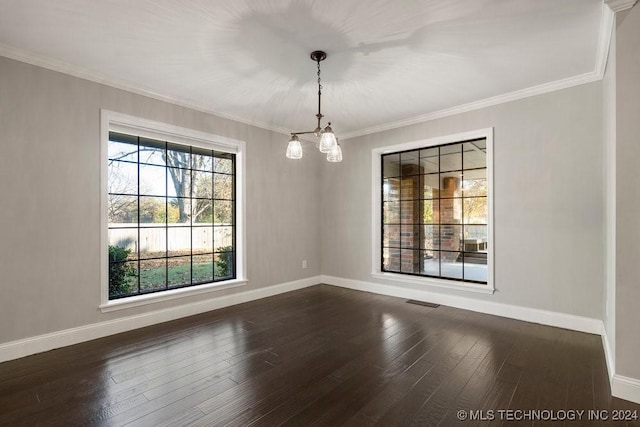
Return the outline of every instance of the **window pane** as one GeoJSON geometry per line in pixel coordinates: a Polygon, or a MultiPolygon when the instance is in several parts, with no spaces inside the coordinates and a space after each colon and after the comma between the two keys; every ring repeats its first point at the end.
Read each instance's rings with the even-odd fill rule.
{"type": "Polygon", "coordinates": [[[418,248],[420,239],[420,225],[401,225],[401,248],[418,248]]]}
{"type": "Polygon", "coordinates": [[[443,198],[462,197],[462,174],[459,172],[449,172],[440,174],[440,186],[439,197],[443,198]]]}
{"type": "Polygon", "coordinates": [[[224,279],[228,279],[234,277],[234,267],[233,263],[234,259],[234,252],[223,252],[214,254],[214,280],[224,279]]]}
{"type": "Polygon", "coordinates": [[[461,197],[456,199],[441,199],[439,207],[439,215],[440,223],[445,224],[462,224],[462,201],[461,197]]]}
{"type": "Polygon", "coordinates": [[[233,240],[233,227],[229,226],[214,226],[214,248],[216,252],[219,252],[233,250],[234,243],[233,240]]]}
{"type": "Polygon", "coordinates": [[[168,258],[168,287],[174,287],[182,285],[187,285],[191,283],[191,256],[184,256],[186,257],[168,258]]]}
{"type": "Polygon", "coordinates": [[[194,199],[193,210],[192,216],[194,224],[213,224],[213,200],[209,199],[194,199]]]}
{"type": "Polygon", "coordinates": [[[149,258],[162,257],[166,256],[166,237],[167,229],[163,227],[159,228],[139,228],[140,238],[139,244],[140,248],[140,258],[149,258]]]}
{"type": "Polygon", "coordinates": [[[485,152],[486,152],[487,145],[486,144],[486,139],[479,139],[481,140],[476,140],[472,142],[471,142],[468,144],[472,143],[476,146],[481,150],[485,152]]]}
{"type": "Polygon", "coordinates": [[[143,224],[147,224],[151,226],[156,226],[160,224],[165,224],[167,221],[167,199],[164,197],[159,197],[139,196],[140,210],[139,222],[143,224]]]}
{"type": "Polygon", "coordinates": [[[440,171],[443,172],[457,170],[462,170],[462,144],[454,144],[452,145],[444,146],[440,148],[440,171]]]}
{"type": "Polygon", "coordinates": [[[421,219],[421,223],[426,224],[432,224],[439,223],[439,212],[440,200],[421,200],[420,203],[421,219]]]}
{"type": "Polygon", "coordinates": [[[465,169],[482,168],[486,167],[486,140],[482,140],[480,141],[475,141],[464,144],[463,160],[463,164],[465,169]]]}
{"type": "Polygon", "coordinates": [[[401,166],[401,176],[411,176],[420,174],[419,151],[411,151],[409,152],[405,152],[400,154],[401,166]]]}
{"type": "Polygon", "coordinates": [[[167,187],[166,177],[167,179],[166,173],[167,169],[164,167],[149,165],[144,165],[140,164],[140,185],[139,189],[141,195],[165,196],[167,193],[166,185],[167,187]]]}
{"type": "Polygon", "coordinates": [[[463,194],[465,197],[482,196],[487,196],[487,188],[486,169],[475,169],[477,170],[464,171],[463,176],[463,180],[462,184],[463,194]]]}
{"type": "Polygon", "coordinates": [[[446,252],[442,251],[440,254],[441,272],[441,276],[446,278],[463,279],[462,273],[463,266],[462,262],[462,257],[461,253],[457,252],[446,252]]]}
{"type": "Polygon", "coordinates": [[[439,174],[431,174],[429,175],[420,175],[420,184],[421,198],[427,199],[431,199],[440,197],[439,174]]]}
{"type": "MultiPolygon", "coordinates": [[[[468,240],[472,242],[479,242],[484,243],[484,246],[486,246],[488,239],[488,226],[484,225],[464,225],[464,233],[465,241],[468,240]]],[[[475,250],[483,250],[487,248],[481,245],[480,249],[475,250]]],[[[472,249],[463,249],[467,251],[472,249]]]]}
{"type": "Polygon", "coordinates": [[[192,245],[192,249],[194,254],[206,253],[211,253],[213,250],[213,236],[214,232],[212,226],[195,227],[195,225],[191,230],[192,245]]]}
{"type": "Polygon", "coordinates": [[[120,297],[132,294],[136,294],[138,290],[138,263],[134,261],[135,262],[109,262],[109,297],[120,297]]]}
{"type": "Polygon", "coordinates": [[[383,201],[395,201],[399,200],[400,196],[400,179],[396,178],[388,178],[383,180],[383,201]]]}
{"type": "Polygon", "coordinates": [[[426,251],[421,251],[422,255],[421,273],[426,275],[435,276],[440,276],[440,272],[439,251],[426,251]]]}
{"type": "Polygon", "coordinates": [[[410,200],[419,199],[421,196],[421,190],[420,185],[421,175],[415,175],[413,176],[405,177],[401,178],[400,191],[401,200],[410,200]]]}
{"type": "Polygon", "coordinates": [[[212,151],[195,147],[192,147],[192,168],[196,170],[212,172],[213,158],[211,157],[212,151]]]}
{"type": "Polygon", "coordinates": [[[432,249],[436,250],[439,249],[439,243],[440,245],[439,236],[440,225],[422,225],[421,248],[426,249],[432,249]]]}
{"type": "Polygon", "coordinates": [[[383,228],[383,240],[382,245],[386,247],[400,247],[400,226],[396,225],[385,225],[383,228]]]}
{"type": "Polygon", "coordinates": [[[122,160],[134,162],[138,162],[138,153],[137,138],[133,137],[130,142],[121,142],[109,141],[108,146],[108,158],[111,160],[122,160]]]}
{"type": "Polygon", "coordinates": [[[187,169],[171,168],[167,168],[167,188],[169,197],[191,197],[191,171],[187,169]]]}
{"type": "Polygon", "coordinates": [[[439,148],[433,148],[420,150],[420,164],[422,168],[422,173],[428,174],[429,173],[439,173],[439,148]]]}
{"type": "Polygon", "coordinates": [[[440,249],[447,251],[458,251],[462,250],[461,246],[462,238],[462,225],[440,225],[440,249]]]}
{"type": "Polygon", "coordinates": [[[401,249],[401,272],[408,273],[419,273],[421,268],[422,261],[421,255],[419,250],[401,249]]]}
{"type": "Polygon", "coordinates": [[[166,277],[167,259],[153,259],[155,260],[140,261],[140,292],[146,292],[164,289],[166,288],[166,277]]]}
{"type": "Polygon", "coordinates": [[[386,155],[382,156],[383,170],[383,178],[396,177],[400,176],[400,154],[393,154],[391,155],[386,155]]]}
{"type": "Polygon", "coordinates": [[[233,177],[229,175],[218,174],[214,174],[213,178],[214,182],[214,188],[213,198],[218,199],[233,200],[234,198],[233,187],[234,189],[233,181],[233,177]]]}
{"type": "Polygon", "coordinates": [[[420,203],[419,199],[414,201],[404,201],[400,202],[401,207],[400,218],[402,224],[420,223],[420,203]]]}
{"type": "Polygon", "coordinates": [[[192,269],[193,279],[193,283],[205,283],[213,281],[213,254],[205,254],[201,255],[193,255],[193,265],[192,269]]]}
{"type": "Polygon", "coordinates": [[[383,222],[386,224],[398,224],[400,221],[400,202],[383,202],[383,222]]]}
{"type": "Polygon", "coordinates": [[[167,222],[170,223],[189,225],[190,224],[192,199],[188,198],[172,198],[168,200],[168,207],[167,205],[168,215],[167,222]]]}
{"type": "Polygon", "coordinates": [[[214,172],[222,173],[231,174],[235,173],[234,168],[234,163],[231,154],[225,153],[216,153],[216,157],[213,158],[214,168],[214,172]]]}
{"type": "Polygon", "coordinates": [[[108,167],[108,193],[124,194],[133,195],[137,195],[138,191],[138,165],[134,163],[115,161],[110,161],[108,167]]]}
{"type": "Polygon", "coordinates": [[[193,172],[192,191],[192,197],[203,198],[211,198],[213,190],[213,174],[208,172],[195,171],[193,172]]]}
{"type": "Polygon", "coordinates": [[[190,147],[177,144],[167,143],[167,166],[177,168],[189,169],[191,164],[190,157],[190,147]]]}
{"type": "Polygon", "coordinates": [[[152,164],[162,166],[166,166],[165,159],[165,153],[166,155],[165,147],[166,143],[159,141],[140,137],[139,155],[140,163],[152,164]]]}
{"type": "Polygon", "coordinates": [[[488,224],[488,218],[487,201],[486,197],[478,197],[474,198],[464,198],[464,224],[488,224]]]}
{"type": "Polygon", "coordinates": [[[382,253],[383,251],[383,269],[387,271],[391,271],[400,272],[400,249],[392,248],[383,248],[382,253]]]}
{"type": "Polygon", "coordinates": [[[234,202],[230,201],[223,201],[217,200],[213,202],[213,220],[215,224],[233,225],[234,211],[233,213],[234,206],[234,202]]]}
{"type": "Polygon", "coordinates": [[[138,255],[137,248],[138,250],[138,228],[110,228],[108,231],[108,241],[110,252],[110,261],[120,261],[137,259],[138,255]],[[110,251],[118,251],[112,255],[110,251]],[[113,259],[114,255],[116,259],[113,259]]]}
{"type": "Polygon", "coordinates": [[[464,280],[470,280],[486,282],[488,278],[488,273],[486,253],[464,253],[464,280]]]}
{"type": "Polygon", "coordinates": [[[166,230],[167,232],[168,240],[167,244],[168,256],[174,256],[191,254],[191,227],[170,227],[166,230]]]}
{"type": "Polygon", "coordinates": [[[109,194],[108,197],[108,221],[110,227],[125,224],[134,223],[138,222],[138,196],[129,196],[109,194]]]}

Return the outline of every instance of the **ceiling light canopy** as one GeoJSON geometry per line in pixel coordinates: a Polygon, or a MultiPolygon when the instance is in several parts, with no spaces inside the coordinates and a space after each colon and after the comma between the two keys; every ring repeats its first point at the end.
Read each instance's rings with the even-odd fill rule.
{"type": "Polygon", "coordinates": [[[301,145],[298,136],[304,134],[313,134],[320,139],[318,149],[323,153],[327,154],[327,160],[330,162],[342,162],[342,151],[339,145],[336,137],[331,127],[330,121],[325,128],[321,128],[321,121],[324,116],[321,114],[321,98],[322,92],[321,77],[320,62],[327,58],[325,51],[315,51],[310,54],[310,58],[317,63],[318,102],[317,125],[314,131],[292,132],[286,153],[287,158],[294,159],[301,159],[303,154],[301,145]]]}

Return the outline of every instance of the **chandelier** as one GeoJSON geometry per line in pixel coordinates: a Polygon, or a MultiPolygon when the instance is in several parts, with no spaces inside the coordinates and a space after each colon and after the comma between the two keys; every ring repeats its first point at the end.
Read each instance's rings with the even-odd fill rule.
{"type": "Polygon", "coordinates": [[[315,51],[310,54],[310,58],[317,63],[318,102],[317,125],[313,131],[296,132],[292,132],[290,141],[289,141],[286,153],[286,157],[292,159],[301,159],[303,155],[301,144],[298,135],[313,134],[320,139],[316,145],[321,152],[327,154],[327,161],[332,162],[342,162],[342,151],[337,139],[331,127],[330,121],[325,128],[321,128],[321,119],[324,117],[321,112],[321,90],[322,92],[321,77],[320,62],[327,58],[325,51],[315,51]]]}

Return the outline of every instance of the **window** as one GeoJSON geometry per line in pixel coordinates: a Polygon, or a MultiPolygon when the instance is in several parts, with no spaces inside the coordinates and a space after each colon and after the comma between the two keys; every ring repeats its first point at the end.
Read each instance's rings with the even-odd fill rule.
{"type": "Polygon", "coordinates": [[[464,138],[451,140],[456,136],[375,150],[378,159],[379,181],[376,186],[378,197],[379,250],[374,271],[443,280],[440,284],[456,282],[462,284],[485,285],[489,282],[492,248],[490,212],[491,202],[490,164],[487,154],[493,139],[483,131],[475,137],[473,133],[464,138]]]}
{"type": "Polygon", "coordinates": [[[238,144],[221,144],[219,136],[207,135],[209,140],[203,140],[203,134],[197,133],[199,138],[189,137],[194,131],[183,130],[179,134],[175,133],[177,128],[171,127],[171,132],[163,132],[164,125],[158,124],[151,131],[148,125],[137,127],[131,123],[123,124],[112,121],[109,125],[106,144],[106,205],[108,260],[107,267],[108,301],[178,290],[199,285],[217,285],[235,281],[243,276],[239,264],[241,248],[239,235],[238,212],[238,144]]]}

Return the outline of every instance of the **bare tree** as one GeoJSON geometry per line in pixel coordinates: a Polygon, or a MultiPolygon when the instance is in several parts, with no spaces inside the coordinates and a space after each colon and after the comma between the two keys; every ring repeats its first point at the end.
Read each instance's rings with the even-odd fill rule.
{"type": "MultiPolygon", "coordinates": [[[[137,199],[123,194],[136,194],[137,190],[137,182],[132,182],[128,180],[126,175],[117,173],[108,173],[108,186],[109,190],[108,201],[108,214],[109,222],[115,222],[119,223],[130,222],[137,222],[137,199]]],[[[113,162],[110,161],[109,165],[112,166],[113,162]]]]}
{"type": "MultiPolygon", "coordinates": [[[[205,222],[214,222],[214,215],[212,204],[206,200],[214,198],[212,177],[211,173],[196,173],[191,170],[211,170],[211,160],[215,164],[223,160],[202,155],[192,155],[187,151],[170,149],[161,151],[162,160],[168,168],[168,175],[175,190],[175,197],[170,200],[171,204],[177,206],[179,214],[177,221],[183,223],[199,218],[205,222]]],[[[133,215],[136,206],[131,197],[114,194],[109,194],[109,218],[123,222],[137,222],[137,215],[133,215]]],[[[137,194],[137,182],[127,182],[126,177],[119,174],[109,174],[110,187],[110,193],[118,193],[137,194]]],[[[227,180],[218,180],[216,193],[219,197],[230,198],[233,193],[233,183],[231,178],[227,180]]],[[[221,203],[216,208],[217,217],[230,219],[231,215],[229,204],[221,203]]],[[[149,155],[147,159],[156,154],[160,153],[157,148],[140,146],[139,151],[141,157],[145,152],[149,155]]],[[[137,151],[133,150],[121,154],[109,162],[124,159],[137,151]]],[[[231,166],[224,167],[222,172],[231,173],[231,166]]]]}
{"type": "Polygon", "coordinates": [[[175,201],[178,207],[179,215],[178,222],[188,222],[191,218],[191,206],[187,202],[191,196],[191,189],[189,185],[191,176],[191,172],[188,168],[190,167],[189,160],[190,156],[189,153],[170,150],[163,151],[163,160],[169,168],[169,175],[172,181],[177,197],[175,201]]]}

